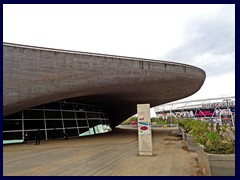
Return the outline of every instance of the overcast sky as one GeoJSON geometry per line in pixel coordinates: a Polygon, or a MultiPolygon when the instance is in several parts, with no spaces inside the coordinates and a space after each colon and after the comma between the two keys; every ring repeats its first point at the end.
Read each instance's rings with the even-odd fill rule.
{"type": "Polygon", "coordinates": [[[206,73],[206,79],[204,84],[198,92],[184,100],[190,100],[230,96],[235,96],[235,5],[228,4],[222,5],[209,4],[203,5],[186,5],[182,4],[174,5],[157,4],[151,5],[8,5],[3,4],[3,41],[5,42],[71,50],[110,54],[164,60],[171,61],[193,65],[202,68],[206,73]]]}

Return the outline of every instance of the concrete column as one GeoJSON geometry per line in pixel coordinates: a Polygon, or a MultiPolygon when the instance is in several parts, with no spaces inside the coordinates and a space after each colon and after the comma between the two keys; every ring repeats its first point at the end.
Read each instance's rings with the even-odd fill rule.
{"type": "Polygon", "coordinates": [[[138,132],[139,150],[139,155],[152,155],[152,137],[151,128],[150,111],[150,104],[139,104],[137,105],[138,121],[138,132]]]}

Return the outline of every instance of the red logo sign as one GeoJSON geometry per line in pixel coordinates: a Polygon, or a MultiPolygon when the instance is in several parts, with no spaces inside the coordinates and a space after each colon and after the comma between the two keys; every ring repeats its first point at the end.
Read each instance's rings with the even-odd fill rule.
{"type": "Polygon", "coordinates": [[[148,127],[146,126],[142,126],[140,129],[144,131],[148,129],[148,127]]]}

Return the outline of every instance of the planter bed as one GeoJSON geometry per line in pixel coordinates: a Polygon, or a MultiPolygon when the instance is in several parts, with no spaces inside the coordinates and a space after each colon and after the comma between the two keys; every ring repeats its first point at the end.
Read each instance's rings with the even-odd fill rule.
{"type": "Polygon", "coordinates": [[[205,152],[204,152],[202,148],[198,146],[196,146],[196,150],[198,158],[198,163],[201,170],[205,176],[235,176],[235,154],[209,154],[205,152]]]}

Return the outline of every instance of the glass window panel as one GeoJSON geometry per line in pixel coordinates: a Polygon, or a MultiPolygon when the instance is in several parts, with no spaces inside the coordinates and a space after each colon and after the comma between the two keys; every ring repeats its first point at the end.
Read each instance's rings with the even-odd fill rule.
{"type": "Polygon", "coordinates": [[[80,104],[76,104],[75,106],[75,110],[78,111],[85,111],[85,106],[80,104]]]}
{"type": "Polygon", "coordinates": [[[46,119],[61,119],[61,112],[59,111],[45,111],[45,115],[46,119]]]}
{"type": "Polygon", "coordinates": [[[44,105],[45,109],[60,109],[60,103],[58,102],[53,102],[45,104],[44,105]]]}
{"type": "Polygon", "coordinates": [[[87,111],[94,111],[92,107],[93,106],[87,105],[85,105],[86,112],[87,111]]]}
{"type": "Polygon", "coordinates": [[[22,130],[22,120],[4,120],[3,123],[3,129],[4,131],[11,130],[22,130]]]}
{"type": "Polygon", "coordinates": [[[55,131],[53,130],[48,130],[47,133],[48,139],[53,139],[54,136],[56,138],[54,139],[59,138],[63,138],[64,135],[63,130],[64,129],[56,129],[55,131]]]}
{"type": "MultiPolygon", "coordinates": [[[[35,138],[37,134],[37,130],[35,131],[28,131],[30,141],[31,140],[35,140],[35,138]]],[[[40,130],[40,138],[41,140],[46,139],[45,134],[45,130],[40,130]]]]}
{"type": "Polygon", "coordinates": [[[63,113],[63,118],[65,119],[69,119],[67,118],[71,119],[75,119],[75,113],[73,112],[61,112],[63,113]]]}
{"type": "Polygon", "coordinates": [[[99,113],[94,113],[95,118],[99,118],[100,120],[101,117],[99,113]]]}
{"type": "Polygon", "coordinates": [[[108,119],[108,114],[104,114],[105,119],[108,119]]]}
{"type": "MultiPolygon", "coordinates": [[[[35,140],[36,132],[37,131],[28,131],[29,139],[30,140],[35,140]]],[[[34,141],[34,143],[35,143],[35,142],[34,141]]]]}
{"type": "Polygon", "coordinates": [[[94,127],[95,129],[96,134],[103,133],[104,132],[103,127],[103,125],[101,124],[99,124],[94,127]]]}
{"type": "Polygon", "coordinates": [[[65,134],[66,132],[68,134],[68,138],[70,136],[79,136],[77,129],[77,128],[73,129],[69,129],[65,130],[65,134]]]}
{"type": "Polygon", "coordinates": [[[4,120],[3,123],[3,129],[4,131],[13,130],[22,130],[22,120],[4,120]]]}
{"type": "Polygon", "coordinates": [[[25,120],[24,123],[24,128],[25,130],[32,129],[45,129],[44,120],[25,120]]]}
{"type": "Polygon", "coordinates": [[[94,118],[94,114],[92,113],[87,113],[87,117],[90,118],[94,118]]]}
{"type": "Polygon", "coordinates": [[[94,125],[95,127],[94,121],[90,120],[89,122],[88,120],[89,126],[89,128],[92,133],[93,130],[93,134],[95,134],[94,129],[94,125]]]}
{"type": "Polygon", "coordinates": [[[74,110],[73,104],[67,103],[61,103],[61,106],[62,110],[74,110]]]}
{"type": "Polygon", "coordinates": [[[78,123],[78,127],[88,126],[87,120],[79,120],[77,121],[78,123]]]}
{"type": "Polygon", "coordinates": [[[95,133],[94,127],[91,127],[90,129],[89,127],[89,131],[90,135],[94,135],[95,133]]]}
{"type": "Polygon", "coordinates": [[[94,108],[94,112],[102,112],[102,109],[99,107],[94,107],[93,110],[94,108]]]}
{"type": "Polygon", "coordinates": [[[47,128],[63,128],[62,121],[63,120],[46,120],[46,124],[47,128]]]}
{"type": "Polygon", "coordinates": [[[76,120],[64,120],[64,127],[77,127],[76,122],[76,120]]]}
{"type": "Polygon", "coordinates": [[[86,132],[90,130],[87,128],[79,128],[79,134],[85,133],[86,132]]]}
{"type": "Polygon", "coordinates": [[[102,124],[105,124],[103,125],[107,124],[105,120],[102,120],[102,124]]]}
{"type": "Polygon", "coordinates": [[[100,114],[100,116],[103,120],[104,118],[104,114],[100,114]]]}
{"type": "Polygon", "coordinates": [[[86,114],[83,112],[76,112],[77,119],[78,118],[86,118],[86,114]]]}
{"type": "Polygon", "coordinates": [[[42,110],[24,110],[24,119],[44,119],[44,115],[42,110]]]}
{"type": "Polygon", "coordinates": [[[3,135],[3,140],[10,140],[19,139],[23,139],[22,134],[22,132],[4,132],[3,135]]]}
{"type": "Polygon", "coordinates": [[[100,123],[101,125],[101,121],[97,120],[99,121],[94,120],[90,120],[89,122],[88,120],[89,126],[89,128],[94,131],[94,134],[97,134],[98,132],[98,128],[97,127],[100,123]]]}
{"type": "Polygon", "coordinates": [[[91,107],[91,108],[93,112],[98,112],[98,108],[94,106],[91,107]]]}

